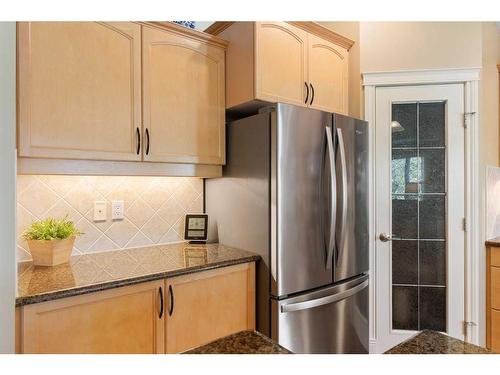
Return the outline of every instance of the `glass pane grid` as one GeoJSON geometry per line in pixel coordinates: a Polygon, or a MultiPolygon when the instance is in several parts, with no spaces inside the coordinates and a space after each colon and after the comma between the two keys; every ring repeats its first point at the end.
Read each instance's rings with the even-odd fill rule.
{"type": "Polygon", "coordinates": [[[446,330],[446,231],[445,136],[444,102],[416,102],[393,104],[392,109],[392,232],[394,240],[392,244],[392,294],[393,328],[415,330],[427,329],[446,330]]]}

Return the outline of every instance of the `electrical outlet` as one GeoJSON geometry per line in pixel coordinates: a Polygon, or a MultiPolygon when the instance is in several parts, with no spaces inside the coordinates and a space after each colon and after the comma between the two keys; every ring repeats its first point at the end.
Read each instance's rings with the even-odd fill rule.
{"type": "Polygon", "coordinates": [[[112,201],[112,220],[120,220],[124,219],[124,201],[112,201]]]}
{"type": "Polygon", "coordinates": [[[95,201],[94,204],[94,221],[106,221],[107,219],[107,202],[105,201],[95,201]]]}

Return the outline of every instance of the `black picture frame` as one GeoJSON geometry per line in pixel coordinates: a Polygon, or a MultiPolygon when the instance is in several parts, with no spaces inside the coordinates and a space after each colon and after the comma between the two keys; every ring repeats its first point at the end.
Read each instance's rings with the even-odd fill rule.
{"type": "Polygon", "coordinates": [[[208,233],[208,215],[206,214],[187,214],[185,218],[185,231],[184,236],[185,240],[187,240],[193,243],[199,242],[203,243],[207,241],[208,233]],[[189,236],[189,223],[190,219],[204,219],[204,231],[203,236],[189,236]]]}

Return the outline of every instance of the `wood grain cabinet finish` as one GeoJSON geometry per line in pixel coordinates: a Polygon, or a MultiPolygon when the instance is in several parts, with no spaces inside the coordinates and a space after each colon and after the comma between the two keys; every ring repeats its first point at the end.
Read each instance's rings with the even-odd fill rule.
{"type": "Polygon", "coordinates": [[[19,108],[18,135],[19,156],[24,157],[111,160],[141,160],[141,155],[137,153],[138,129],[141,125],[141,25],[127,22],[106,23],[100,22],[19,22],[18,27],[18,104],[19,108]]]}
{"type": "Polygon", "coordinates": [[[23,353],[92,353],[96,354],[105,353],[136,353],[151,354],[164,352],[165,313],[161,315],[161,300],[160,293],[163,293],[164,281],[159,280],[140,284],[30,305],[23,306],[21,313],[22,338],[21,349],[23,353]]]}
{"type": "Polygon", "coordinates": [[[224,48],[181,36],[177,33],[155,27],[143,27],[143,84],[144,106],[144,128],[149,132],[149,151],[147,145],[144,159],[149,161],[183,163],[224,164],[225,152],[225,80],[225,52],[224,48]]]}
{"type": "Polygon", "coordinates": [[[306,93],[305,85],[308,73],[307,62],[307,32],[284,22],[255,22],[255,53],[256,97],[261,100],[272,102],[285,102],[298,105],[304,105],[306,93]]]}
{"type": "Polygon", "coordinates": [[[247,329],[255,329],[255,263],[248,263],[229,267],[171,278],[166,280],[167,302],[166,335],[166,353],[178,353],[207,343],[218,338],[247,329]]]}
{"type": "Polygon", "coordinates": [[[500,247],[492,247],[487,247],[487,261],[486,268],[487,272],[486,277],[486,316],[487,320],[486,335],[486,344],[488,348],[497,353],[500,353],[500,247]]]}
{"type": "Polygon", "coordinates": [[[225,162],[225,52],[227,42],[217,37],[167,22],[19,22],[18,27],[18,140],[19,172],[30,174],[82,174],[175,175],[212,177],[221,175],[221,167],[225,162]]]}
{"type": "Polygon", "coordinates": [[[353,42],[317,24],[309,22],[241,22],[227,23],[219,22],[209,31],[229,41],[226,60],[226,107],[239,111],[245,111],[259,106],[259,102],[282,102],[339,113],[348,113],[348,50],[353,42]]]}
{"type": "Polygon", "coordinates": [[[16,310],[16,353],[50,353],[54,354],[75,353],[110,353],[178,353],[241,330],[255,329],[255,263],[251,262],[123,287],[19,307],[16,310]]]}
{"type": "Polygon", "coordinates": [[[315,95],[311,98],[310,107],[321,110],[339,113],[348,113],[348,54],[347,50],[312,34],[308,34],[308,46],[309,72],[308,79],[309,83],[312,87],[310,95],[315,95]]]}

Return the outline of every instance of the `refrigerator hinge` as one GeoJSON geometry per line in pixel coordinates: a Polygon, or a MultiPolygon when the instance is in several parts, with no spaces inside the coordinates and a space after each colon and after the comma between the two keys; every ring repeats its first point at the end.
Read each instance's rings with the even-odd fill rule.
{"type": "Polygon", "coordinates": [[[467,222],[465,216],[463,219],[463,231],[467,232],[467,222]]]}
{"type": "Polygon", "coordinates": [[[475,112],[465,112],[464,115],[463,127],[466,129],[467,129],[469,125],[470,117],[471,116],[477,113],[475,112]]]}

